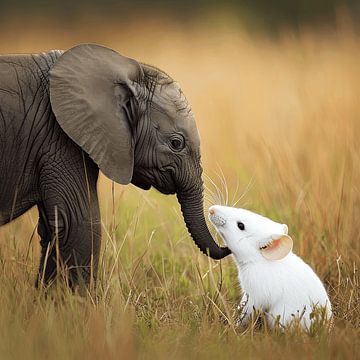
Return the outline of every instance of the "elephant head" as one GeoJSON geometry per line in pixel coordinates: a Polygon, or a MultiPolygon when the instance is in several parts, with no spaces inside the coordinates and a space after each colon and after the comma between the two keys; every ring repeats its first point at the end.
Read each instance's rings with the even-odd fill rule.
{"type": "Polygon", "coordinates": [[[143,189],[148,189],[152,186],[164,194],[176,194],[188,229],[193,239],[202,252],[220,260],[231,252],[228,248],[219,247],[213,239],[206,224],[203,209],[203,194],[202,169],[200,159],[200,140],[192,111],[178,84],[166,74],[157,68],[137,62],[103,46],[87,44],[77,46],[63,53],[50,71],[50,96],[52,108],[58,122],[67,135],[89,155],[107,177],[121,184],[131,183],[143,189]]]}

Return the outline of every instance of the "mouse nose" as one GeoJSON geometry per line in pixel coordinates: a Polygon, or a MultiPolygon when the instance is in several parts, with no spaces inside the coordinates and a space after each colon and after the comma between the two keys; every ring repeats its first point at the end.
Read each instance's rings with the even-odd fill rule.
{"type": "Polygon", "coordinates": [[[212,215],[216,214],[215,213],[215,212],[214,208],[210,208],[209,210],[209,214],[212,215]]]}

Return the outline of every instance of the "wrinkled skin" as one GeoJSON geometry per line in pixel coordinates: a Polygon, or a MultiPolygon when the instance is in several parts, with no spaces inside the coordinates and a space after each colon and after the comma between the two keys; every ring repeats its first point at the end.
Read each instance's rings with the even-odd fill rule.
{"type": "Polygon", "coordinates": [[[99,169],[112,180],[122,184],[132,183],[143,189],[148,189],[152,186],[164,194],[176,194],[178,198],[189,231],[200,250],[218,260],[229,254],[228,248],[219,248],[210,235],[203,215],[203,184],[201,179],[200,146],[199,136],[191,109],[179,86],[169,76],[157,69],[124,57],[109,49],[95,45],[80,45],[66,52],[56,51],[35,55],[22,55],[0,56],[0,225],[6,224],[36,205],[39,211],[38,232],[41,238],[42,254],[37,282],[49,283],[55,278],[59,264],[66,269],[70,286],[84,280],[86,285],[96,276],[101,234],[100,217],[96,186],[99,169]]]}

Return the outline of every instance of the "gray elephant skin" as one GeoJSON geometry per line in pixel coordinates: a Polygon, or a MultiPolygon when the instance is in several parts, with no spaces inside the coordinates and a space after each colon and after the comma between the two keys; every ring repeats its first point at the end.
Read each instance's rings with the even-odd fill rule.
{"type": "Polygon", "coordinates": [[[87,284],[96,277],[101,237],[100,215],[96,188],[99,169],[110,179],[121,184],[132,184],[146,190],[152,186],[164,194],[176,194],[188,229],[193,239],[202,252],[217,260],[225,257],[230,251],[217,245],[210,234],[205,221],[203,209],[203,186],[199,135],[192,111],[178,84],[165,73],[157,68],[137,62],[103,46],[92,44],[81,44],[67,51],[54,50],[47,53],[19,55],[0,55],[0,225],[8,223],[36,205],[39,212],[38,232],[41,239],[41,261],[36,283],[49,284],[56,278],[59,261],[65,266],[70,286],[83,282],[87,284]]]}

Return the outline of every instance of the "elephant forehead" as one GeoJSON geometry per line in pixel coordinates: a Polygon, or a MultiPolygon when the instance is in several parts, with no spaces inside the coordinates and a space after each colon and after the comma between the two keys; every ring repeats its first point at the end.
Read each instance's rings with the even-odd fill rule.
{"type": "Polygon", "coordinates": [[[162,126],[166,128],[180,131],[190,136],[195,146],[199,145],[199,135],[194,116],[191,107],[181,89],[176,82],[165,86],[158,86],[154,92],[151,103],[152,113],[153,119],[159,121],[162,126]]]}
{"type": "Polygon", "coordinates": [[[166,111],[153,102],[151,105],[151,121],[155,123],[159,128],[161,130],[166,133],[179,132],[183,133],[196,147],[200,145],[199,135],[195,120],[193,116],[189,114],[182,114],[170,111],[166,111]]]}
{"type": "Polygon", "coordinates": [[[153,94],[152,101],[155,104],[171,116],[176,117],[177,114],[181,115],[184,117],[193,117],[192,109],[180,87],[176,82],[172,82],[174,83],[164,85],[160,85],[156,86],[153,94]]]}

